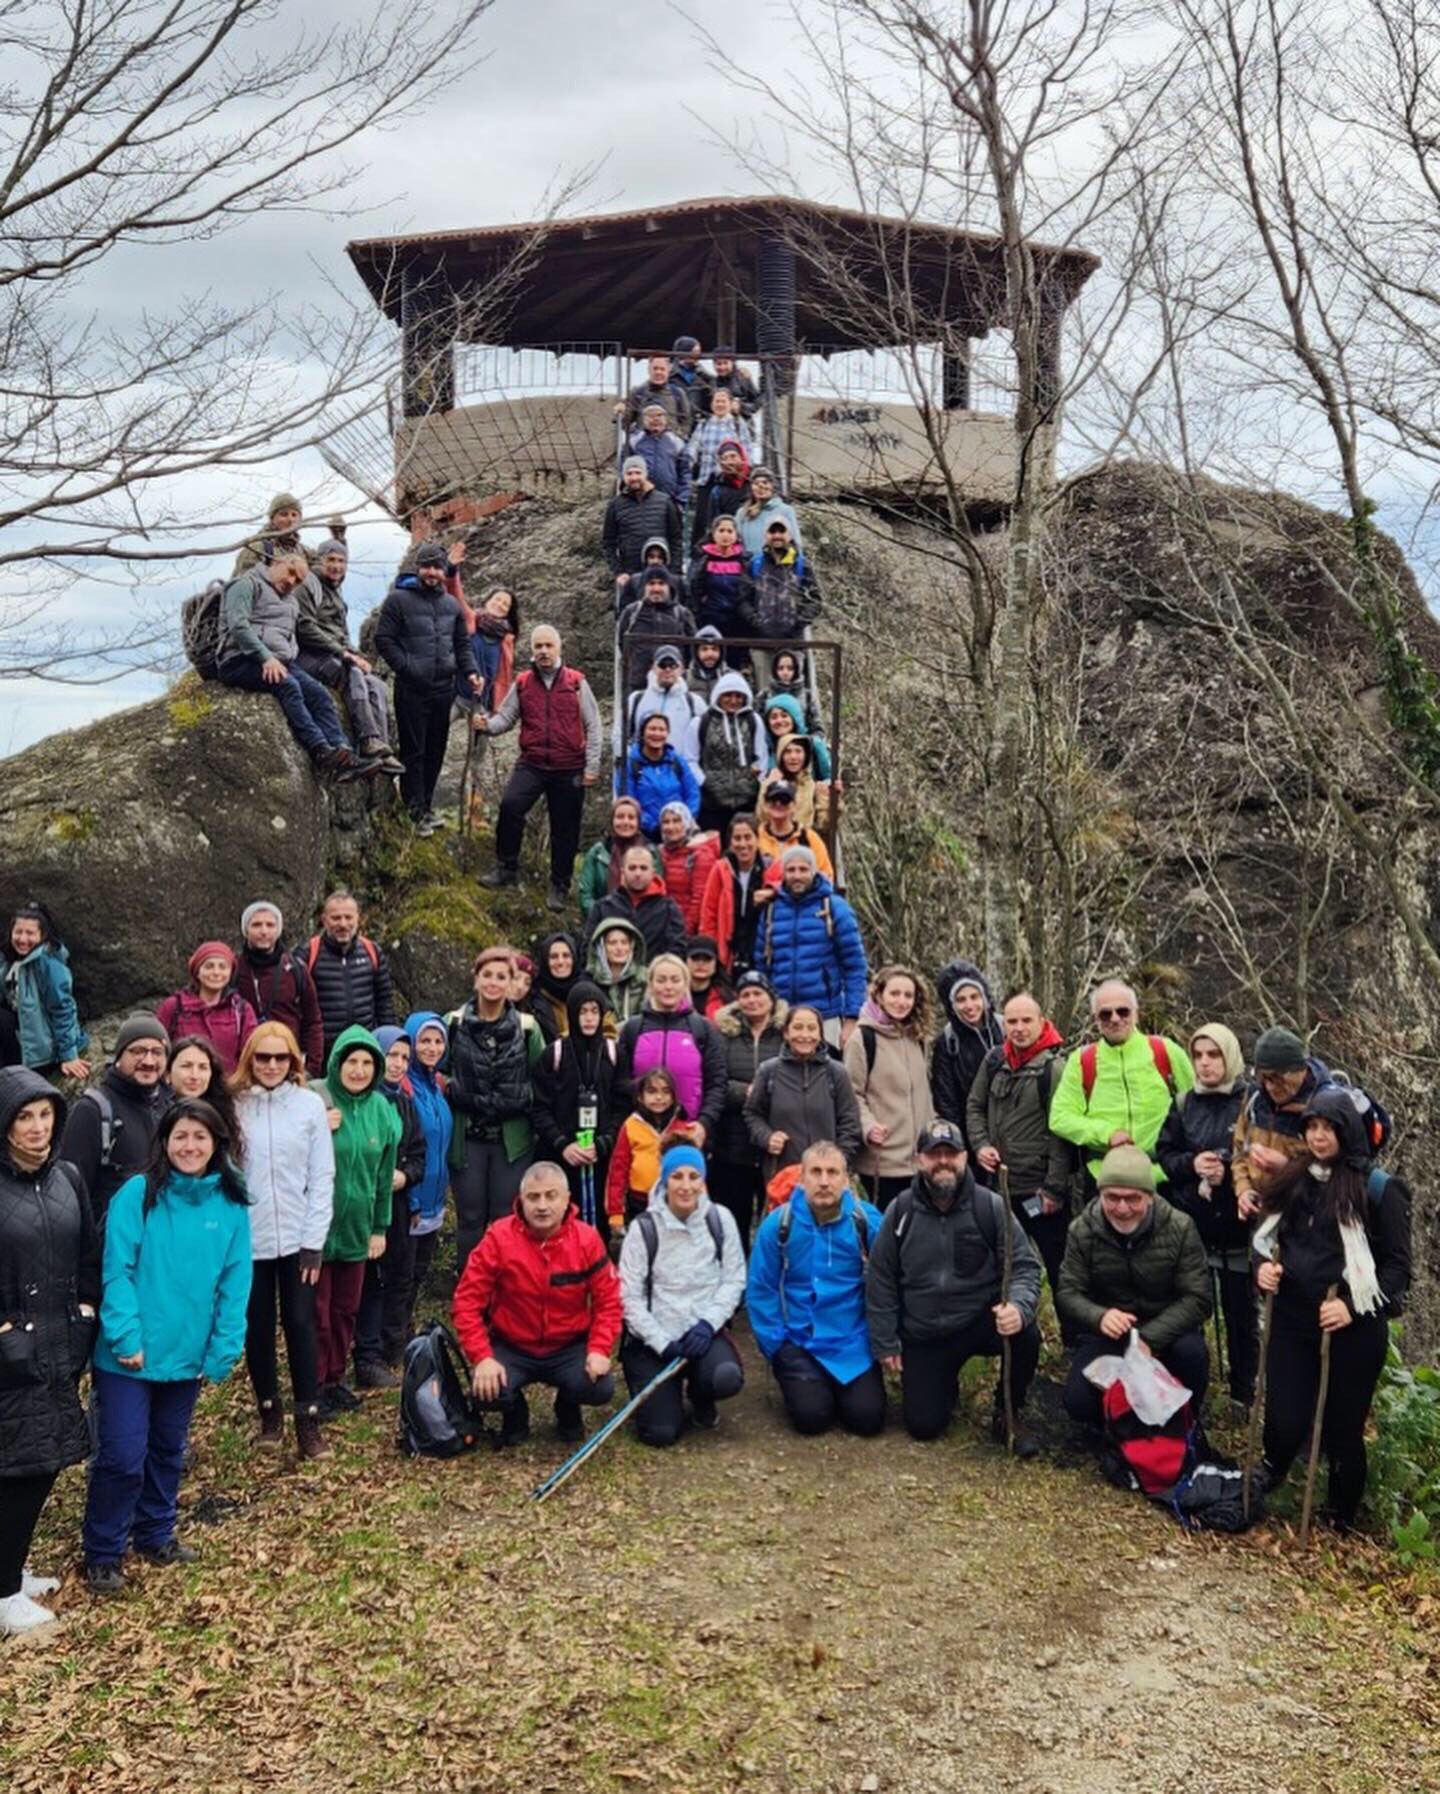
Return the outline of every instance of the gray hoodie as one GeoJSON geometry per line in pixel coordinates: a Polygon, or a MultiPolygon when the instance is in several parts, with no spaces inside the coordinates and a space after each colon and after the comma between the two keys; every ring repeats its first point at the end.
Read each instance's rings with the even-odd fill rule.
{"type": "Polygon", "coordinates": [[[746,1264],[737,1226],[729,1210],[716,1206],[723,1233],[723,1248],[719,1262],[706,1212],[712,1206],[708,1195],[702,1194],[694,1212],[682,1222],[666,1203],[663,1184],[656,1183],[648,1207],[658,1229],[658,1245],[653,1270],[653,1307],[646,1304],[646,1282],[650,1273],[646,1243],[639,1225],[633,1222],[625,1234],[619,1267],[626,1327],[657,1354],[698,1321],[706,1321],[717,1331],[731,1319],[745,1293],[746,1264]]]}

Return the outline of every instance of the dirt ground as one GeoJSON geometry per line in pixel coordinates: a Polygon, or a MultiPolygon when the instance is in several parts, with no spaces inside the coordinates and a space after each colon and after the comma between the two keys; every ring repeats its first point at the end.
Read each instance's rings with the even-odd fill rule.
{"type": "Polygon", "coordinates": [[[527,1493],[563,1456],[541,1402],[529,1446],[445,1464],[406,1461],[393,1448],[393,1396],[330,1428],[336,1454],[306,1469],[253,1454],[244,1378],[208,1395],[184,1496],[183,1533],[203,1554],[193,1569],[135,1569],[127,1595],[107,1605],[88,1598],[73,1569],[82,1477],[66,1476],[32,1554],[39,1569],[71,1565],[50,1635],[0,1647],[0,1786],[39,1791],[467,1790],[575,1794],[633,1788],[667,1794],[951,1794],[1010,1789],[1036,1794],[1350,1794],[1421,1794],[1440,1787],[1440,1600],[1398,1587],[1374,1548],[1325,1541],[1302,1559],[1284,1526],[1238,1541],[1186,1536],[1163,1514],[1113,1491],[1062,1442],[1051,1385],[1038,1405],[1054,1447],[1038,1465],[1011,1465],[980,1432],[988,1395],[973,1386],[947,1439],[920,1447],[893,1427],[876,1441],[794,1438],[751,1351],[749,1384],[717,1429],[660,1454],[618,1439],[542,1508],[527,1493]]]}

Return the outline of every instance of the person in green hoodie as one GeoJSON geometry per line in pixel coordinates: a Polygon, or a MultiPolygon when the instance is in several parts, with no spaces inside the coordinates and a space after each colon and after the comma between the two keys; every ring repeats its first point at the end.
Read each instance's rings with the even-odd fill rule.
{"type": "Polygon", "coordinates": [[[316,1291],[316,1321],[320,1419],[329,1419],[360,1405],[358,1397],[344,1385],[344,1374],[353,1339],[367,1261],[383,1255],[392,1212],[393,1179],[403,1130],[400,1114],[384,1094],[385,1056],[374,1033],[356,1024],[342,1031],[331,1050],[324,1080],[311,1086],[325,1104],[330,1118],[335,1164],[333,1212],[316,1291]]]}
{"type": "MultiPolygon", "coordinates": [[[[1160,1130],[1177,1098],[1195,1085],[1190,1055],[1175,1041],[1138,1032],[1139,1004],[1135,989],[1119,979],[1106,979],[1091,994],[1091,1010],[1100,1038],[1069,1055],[1051,1100],[1048,1125],[1053,1133],[1083,1150],[1092,1182],[1106,1153],[1115,1146],[1132,1145],[1153,1159],[1160,1130]]],[[[1162,1167],[1155,1167],[1156,1183],[1165,1181],[1162,1167]]]]}
{"type": "Polygon", "coordinates": [[[618,1027],[644,1009],[646,997],[646,946],[643,934],[635,924],[621,917],[603,923],[592,942],[588,970],[589,977],[603,991],[614,1019],[607,1018],[606,1033],[618,1031],[618,1027]]]}
{"type": "Polygon", "coordinates": [[[251,1275],[251,1246],[247,1188],[231,1157],[231,1133],[217,1111],[203,1100],[181,1100],[164,1114],[150,1168],[122,1184],[107,1210],[102,1299],[93,1368],[98,1438],[82,1530],[88,1586],[97,1594],[115,1594],[125,1587],[121,1562],[131,1542],[140,1556],[163,1565],[195,1561],[195,1552],[175,1538],[176,1506],[192,1414],[202,1381],[222,1382],[243,1353],[251,1275]]]}

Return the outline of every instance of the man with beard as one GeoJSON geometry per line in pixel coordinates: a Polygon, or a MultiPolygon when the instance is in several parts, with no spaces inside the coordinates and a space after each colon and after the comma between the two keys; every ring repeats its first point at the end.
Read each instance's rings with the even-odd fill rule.
{"type": "Polygon", "coordinates": [[[97,1086],[84,1092],[69,1109],[59,1157],[75,1165],[84,1183],[97,1227],[102,1226],[108,1205],[120,1185],[149,1166],[159,1124],[170,1095],[163,1078],[170,1041],[166,1031],[152,1014],[136,1013],[123,1023],[116,1038],[112,1061],[97,1086]]]}
{"type": "MultiPolygon", "coordinates": [[[[1010,1342],[1010,1394],[1015,1417],[1014,1454],[1027,1459],[1038,1455],[1038,1441],[1018,1419],[1038,1363],[1041,1337],[1035,1319],[1040,1293],[1040,1262],[1022,1227],[997,1195],[976,1184],[969,1171],[963,1138],[955,1125],[938,1118],[922,1131],[917,1144],[917,1171],[910,1187],[890,1205],[871,1250],[866,1279],[866,1310],[873,1351],[886,1370],[900,1376],[903,1420],[912,1438],[931,1441],[946,1430],[957,1402],[960,1371],[973,1355],[1000,1356],[1004,1339],[1010,1342]],[[1002,1228],[1010,1228],[1012,1261],[1009,1291],[1002,1296],[1004,1252],[1002,1228]]],[[[1003,1388],[997,1383],[992,1431],[999,1443],[1006,1439],[1003,1388]]]]}

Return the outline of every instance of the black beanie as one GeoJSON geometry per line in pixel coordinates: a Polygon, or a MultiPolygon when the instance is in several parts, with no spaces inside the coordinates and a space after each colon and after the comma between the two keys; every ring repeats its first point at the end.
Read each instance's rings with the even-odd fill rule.
{"type": "Polygon", "coordinates": [[[1256,1041],[1253,1058],[1255,1071],[1290,1072],[1307,1068],[1307,1056],[1304,1044],[1294,1032],[1281,1027],[1271,1027],[1262,1032],[1256,1041]]]}

